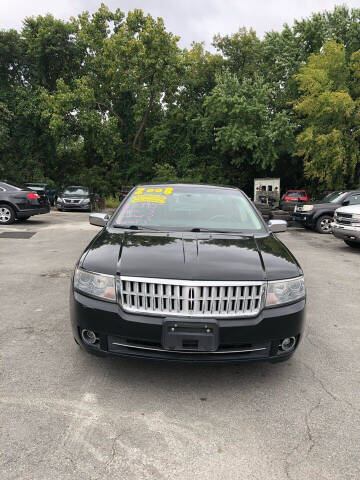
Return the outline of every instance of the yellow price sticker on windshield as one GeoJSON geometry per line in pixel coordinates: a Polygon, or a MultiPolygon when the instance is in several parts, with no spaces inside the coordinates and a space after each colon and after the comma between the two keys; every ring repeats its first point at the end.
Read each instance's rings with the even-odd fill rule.
{"type": "Polygon", "coordinates": [[[142,194],[137,194],[136,196],[132,198],[131,203],[152,203],[163,204],[167,201],[167,197],[163,195],[153,194],[146,194],[140,195],[142,194]]]}
{"type": "Polygon", "coordinates": [[[145,193],[153,194],[154,193],[162,193],[165,195],[171,195],[173,191],[173,189],[172,187],[160,188],[155,188],[151,187],[149,188],[143,187],[139,187],[134,193],[134,195],[142,195],[145,193]]]}

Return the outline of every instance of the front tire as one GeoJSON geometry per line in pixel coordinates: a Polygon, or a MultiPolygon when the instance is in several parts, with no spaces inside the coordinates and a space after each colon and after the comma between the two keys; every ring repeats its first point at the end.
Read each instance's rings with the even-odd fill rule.
{"type": "Polygon", "coordinates": [[[323,215],[317,220],[315,229],[318,233],[325,234],[330,234],[331,232],[331,227],[332,217],[328,215],[323,215]]]}
{"type": "Polygon", "coordinates": [[[351,247],[354,248],[360,249],[360,242],[356,242],[348,240],[344,240],[345,244],[346,244],[351,247]]]}
{"type": "Polygon", "coordinates": [[[0,225],[6,225],[14,223],[16,217],[14,209],[9,205],[5,204],[0,204],[0,225]]]}

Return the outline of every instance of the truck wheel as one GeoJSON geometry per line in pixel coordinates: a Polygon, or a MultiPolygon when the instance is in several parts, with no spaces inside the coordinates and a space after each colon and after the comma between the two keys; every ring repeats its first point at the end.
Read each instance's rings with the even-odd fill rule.
{"type": "Polygon", "coordinates": [[[0,225],[5,225],[14,223],[15,219],[16,218],[14,209],[10,206],[6,204],[0,204],[0,225]]]}
{"type": "Polygon", "coordinates": [[[332,221],[332,217],[328,215],[322,215],[317,221],[315,229],[318,233],[325,234],[330,234],[331,232],[331,227],[330,225],[332,221]]]}
{"type": "Polygon", "coordinates": [[[348,240],[344,240],[345,243],[349,246],[353,248],[357,248],[360,249],[360,242],[356,242],[348,240]]]}

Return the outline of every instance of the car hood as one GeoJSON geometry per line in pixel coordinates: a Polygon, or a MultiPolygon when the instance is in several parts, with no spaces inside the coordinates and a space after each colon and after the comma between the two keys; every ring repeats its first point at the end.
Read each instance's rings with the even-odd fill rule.
{"type": "Polygon", "coordinates": [[[358,214],[360,214],[360,205],[347,205],[349,206],[344,206],[337,209],[336,211],[339,213],[358,214]]]}
{"type": "Polygon", "coordinates": [[[333,208],[335,209],[339,204],[332,202],[328,202],[320,200],[317,201],[308,203],[311,205],[314,205],[315,209],[316,207],[325,208],[333,208]]]}
{"type": "Polygon", "coordinates": [[[250,281],[273,280],[295,277],[302,273],[297,261],[287,249],[274,235],[270,234],[257,239],[219,234],[189,233],[134,232],[120,233],[104,229],[95,238],[84,253],[79,264],[86,270],[114,275],[118,273],[122,275],[144,277],[192,280],[221,281],[250,281]]]}

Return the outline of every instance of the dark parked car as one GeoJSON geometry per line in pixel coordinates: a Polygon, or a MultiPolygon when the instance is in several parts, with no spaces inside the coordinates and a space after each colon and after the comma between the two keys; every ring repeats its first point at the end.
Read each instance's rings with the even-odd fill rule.
{"type": "Polygon", "coordinates": [[[89,352],[100,355],[109,354],[167,360],[213,362],[264,360],[276,362],[288,359],[299,345],[304,326],[305,290],[303,272],[294,257],[273,232],[286,229],[286,221],[273,220],[266,224],[248,197],[237,188],[199,185],[172,184],[168,185],[146,185],[135,188],[111,218],[99,213],[90,215],[90,223],[103,227],[83,253],[75,269],[70,298],[72,327],[75,341],[89,352]]]}
{"type": "Polygon", "coordinates": [[[294,212],[292,219],[302,224],[305,228],[313,229],[320,233],[327,234],[331,233],[331,224],[336,209],[342,206],[360,204],[360,190],[356,190],[352,191],[334,191],[325,196],[322,200],[307,204],[296,206],[294,212]]]}
{"type": "Polygon", "coordinates": [[[285,194],[282,197],[279,203],[279,206],[281,210],[293,212],[296,205],[300,203],[305,203],[309,202],[310,198],[308,194],[305,190],[287,190],[285,194]]]}
{"type": "Polygon", "coordinates": [[[7,182],[0,182],[0,225],[11,224],[17,219],[22,220],[26,220],[30,217],[35,215],[48,213],[50,211],[50,207],[46,197],[42,197],[37,193],[27,188],[22,188],[7,182]]]}
{"type": "Polygon", "coordinates": [[[88,187],[82,186],[68,186],[60,193],[56,201],[57,210],[63,211],[70,210],[84,210],[90,212],[92,211],[93,203],[95,197],[90,191],[88,187]]]}
{"type": "Polygon", "coordinates": [[[50,189],[47,183],[26,183],[26,187],[30,188],[31,190],[35,191],[41,196],[46,196],[51,206],[54,206],[57,195],[57,193],[55,189],[50,189]]]}

